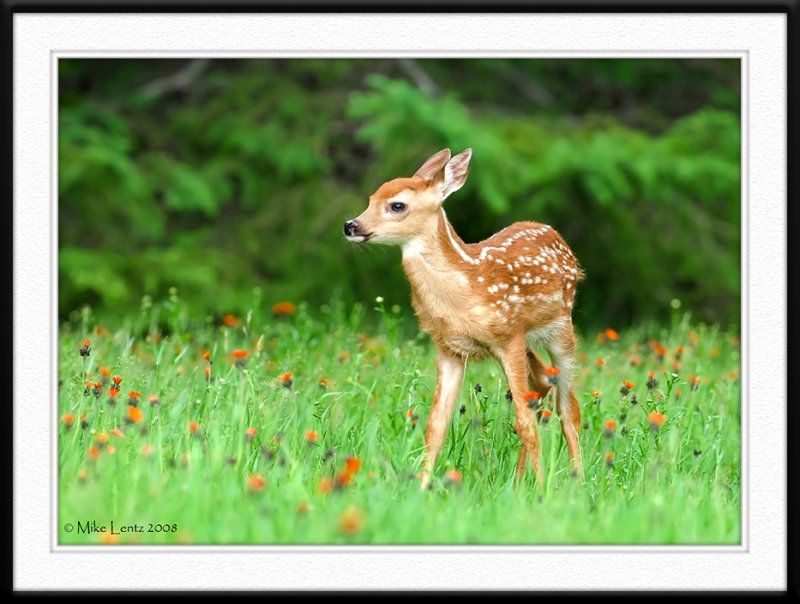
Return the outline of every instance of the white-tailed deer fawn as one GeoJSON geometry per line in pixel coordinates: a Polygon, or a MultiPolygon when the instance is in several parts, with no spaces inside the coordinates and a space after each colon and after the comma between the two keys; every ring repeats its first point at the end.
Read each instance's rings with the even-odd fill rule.
{"type": "Polygon", "coordinates": [[[472,156],[470,148],[453,157],[447,148],[431,156],[411,178],[397,178],[383,184],[370,198],[368,207],[360,216],[345,223],[343,232],[350,241],[400,245],[402,249],[402,264],[412,288],[412,302],[422,329],[431,335],[437,349],[438,381],[425,435],[427,453],[422,472],[422,488],[427,488],[460,392],[467,359],[493,356],[499,361],[506,376],[515,409],[515,429],[522,443],[516,467],[518,477],[524,476],[529,462],[533,467],[537,482],[541,485],[540,447],[534,391],[542,401],[555,382],[557,408],[574,473],[582,475],[581,456],[578,438],[582,413],[572,385],[576,341],[571,316],[577,283],[584,275],[567,244],[552,227],[534,222],[516,222],[481,243],[465,244],[450,226],[442,207],[445,199],[465,184],[472,156]],[[548,371],[533,347],[546,348],[557,371],[548,371]]]}

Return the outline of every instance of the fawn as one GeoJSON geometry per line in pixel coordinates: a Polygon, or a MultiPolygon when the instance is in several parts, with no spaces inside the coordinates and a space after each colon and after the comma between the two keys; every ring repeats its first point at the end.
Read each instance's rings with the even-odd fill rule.
{"type": "Polygon", "coordinates": [[[504,371],[513,400],[515,415],[514,427],[522,443],[515,472],[522,479],[530,462],[534,470],[536,482],[542,484],[536,404],[555,385],[557,407],[574,474],[582,478],[581,454],[578,439],[582,413],[573,389],[572,378],[576,343],[571,316],[576,284],[584,274],[562,237],[549,226],[533,222],[517,222],[478,244],[465,244],[454,231],[442,207],[447,197],[464,186],[473,154],[470,148],[452,157],[449,149],[443,149],[426,160],[411,178],[397,178],[383,184],[370,198],[368,207],[360,216],[345,223],[344,232],[349,241],[399,245],[402,249],[402,265],[412,288],[412,304],[422,329],[431,336],[437,350],[437,386],[425,433],[426,455],[421,476],[421,488],[427,488],[462,386],[467,359],[494,356],[504,371]],[[554,369],[547,369],[533,348],[543,346],[550,355],[554,369]]]}

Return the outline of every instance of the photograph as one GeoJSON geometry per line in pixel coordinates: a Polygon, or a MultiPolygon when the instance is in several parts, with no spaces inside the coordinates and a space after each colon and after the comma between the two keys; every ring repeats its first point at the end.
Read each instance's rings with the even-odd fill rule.
{"type": "Polygon", "coordinates": [[[739,544],[741,537],[741,195],[741,67],[739,59],[694,58],[546,59],[198,59],[58,59],[58,544],[560,544],[739,544]]]}
{"type": "Polygon", "coordinates": [[[788,513],[786,358],[786,247],[787,243],[789,15],[774,8],[745,12],[478,12],[171,12],[167,6],[148,12],[13,10],[9,24],[12,171],[14,384],[12,442],[14,591],[374,591],[693,592],[786,590],[788,513]]]}

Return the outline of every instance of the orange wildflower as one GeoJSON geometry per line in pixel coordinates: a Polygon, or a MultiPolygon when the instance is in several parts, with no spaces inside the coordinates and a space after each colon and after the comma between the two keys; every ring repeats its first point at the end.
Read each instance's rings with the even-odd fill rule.
{"type": "Polygon", "coordinates": [[[460,471],[456,469],[449,469],[445,474],[444,479],[445,483],[450,484],[461,484],[462,480],[462,475],[460,471]]]}
{"type": "Polygon", "coordinates": [[[664,424],[666,420],[666,416],[662,413],[654,410],[648,414],[648,419],[650,426],[652,430],[657,431],[664,424]]]}
{"type": "Polygon", "coordinates": [[[246,350],[242,349],[237,349],[232,351],[233,362],[237,367],[242,368],[246,366],[248,354],[250,353],[246,350]]]}
{"type": "Polygon", "coordinates": [[[607,466],[611,467],[613,466],[614,454],[613,452],[607,452],[605,455],[605,459],[607,466]]]}
{"type": "Polygon", "coordinates": [[[142,421],[144,416],[142,411],[137,407],[132,406],[128,408],[128,420],[133,423],[138,423],[142,421]]]}
{"type": "Polygon", "coordinates": [[[211,351],[209,350],[202,355],[203,360],[210,360],[210,357],[211,351]]]}
{"type": "Polygon", "coordinates": [[[357,457],[353,456],[347,458],[345,462],[345,470],[349,473],[354,474],[358,472],[361,466],[361,460],[357,457]]]}
{"type": "Polygon", "coordinates": [[[246,428],[245,438],[247,442],[249,442],[253,440],[257,432],[256,428],[250,427],[246,428]]]}
{"type": "Polygon", "coordinates": [[[273,306],[272,310],[273,316],[290,315],[296,313],[297,307],[293,303],[285,301],[277,303],[273,306]]]}
{"type": "Polygon", "coordinates": [[[115,428],[111,430],[111,434],[119,438],[124,439],[125,439],[125,435],[124,434],[120,429],[116,428],[115,428]]]}
{"type": "Polygon", "coordinates": [[[313,430],[310,430],[306,432],[306,438],[308,443],[311,444],[316,444],[318,437],[318,436],[317,432],[313,430]]]}
{"type": "Polygon", "coordinates": [[[198,423],[194,421],[190,421],[188,425],[190,432],[196,435],[200,435],[200,427],[198,423]]]}
{"type": "Polygon", "coordinates": [[[335,484],[335,488],[340,489],[347,487],[352,480],[353,475],[345,470],[342,470],[336,477],[335,484]]]}
{"type": "Polygon", "coordinates": [[[552,416],[552,411],[548,409],[542,410],[541,421],[543,424],[547,424],[552,416]]]}
{"type": "Polygon", "coordinates": [[[111,545],[115,544],[119,542],[119,535],[115,533],[100,533],[98,540],[100,544],[107,545],[111,545]]]}
{"type": "Polygon", "coordinates": [[[602,357],[598,357],[595,362],[598,367],[602,367],[605,366],[606,362],[602,357]]]}
{"type": "Polygon", "coordinates": [[[318,488],[321,494],[328,494],[333,490],[334,486],[334,482],[332,478],[328,477],[323,477],[318,484],[318,488]]]}
{"type": "Polygon", "coordinates": [[[360,508],[350,507],[342,513],[339,519],[339,526],[342,532],[349,534],[355,534],[361,530],[365,521],[365,514],[360,508]]]}
{"type": "Polygon", "coordinates": [[[64,424],[66,428],[71,428],[73,424],[74,420],[74,415],[70,413],[67,413],[62,416],[62,421],[64,424]]]}
{"type": "Polygon", "coordinates": [[[619,336],[618,332],[615,330],[611,328],[607,328],[604,332],[605,335],[609,340],[614,341],[618,340],[619,336]]]}
{"type": "Polygon", "coordinates": [[[229,327],[235,327],[240,326],[241,322],[238,317],[232,314],[225,314],[222,318],[222,324],[229,327]]]}
{"type": "Polygon", "coordinates": [[[536,391],[531,391],[523,395],[523,399],[526,401],[529,408],[534,409],[539,406],[539,400],[541,395],[536,391]]]}
{"type": "Polygon", "coordinates": [[[262,475],[258,474],[252,474],[248,477],[247,484],[250,491],[255,492],[262,491],[266,484],[266,481],[262,475]]]}
{"type": "Polygon", "coordinates": [[[95,460],[99,458],[100,456],[100,452],[98,447],[96,446],[91,446],[88,451],[88,454],[91,459],[95,460]]]}

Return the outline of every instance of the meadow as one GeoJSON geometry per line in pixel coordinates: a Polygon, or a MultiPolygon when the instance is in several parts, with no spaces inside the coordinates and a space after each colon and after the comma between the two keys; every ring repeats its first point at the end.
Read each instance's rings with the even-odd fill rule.
{"type": "Polygon", "coordinates": [[[585,480],[573,478],[557,415],[549,396],[542,402],[543,484],[535,485],[531,471],[521,483],[513,477],[519,447],[504,376],[497,362],[469,363],[460,399],[436,467],[432,488],[421,492],[418,479],[424,452],[424,428],[436,381],[433,347],[406,311],[406,300],[349,305],[335,300],[318,308],[286,302],[270,306],[255,289],[252,308],[245,316],[197,317],[174,289],[165,300],[144,299],[139,314],[117,321],[98,317],[87,307],[60,325],[58,343],[58,544],[185,545],[475,544],[522,545],[739,544],[741,539],[741,411],[739,334],[676,313],[668,326],[611,327],[580,334],[576,392],[583,410],[582,448],[585,480]]]}

